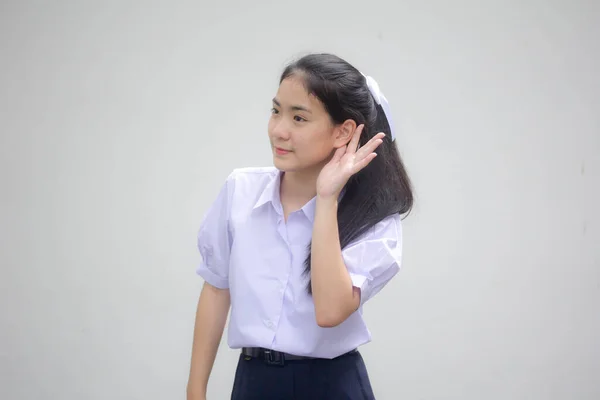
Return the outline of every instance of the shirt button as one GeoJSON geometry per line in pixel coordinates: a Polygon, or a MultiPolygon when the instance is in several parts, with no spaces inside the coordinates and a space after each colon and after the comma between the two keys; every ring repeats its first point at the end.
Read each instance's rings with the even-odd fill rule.
{"type": "Polygon", "coordinates": [[[273,329],[274,327],[274,323],[271,321],[269,320],[265,320],[263,321],[265,325],[269,328],[273,329]]]}

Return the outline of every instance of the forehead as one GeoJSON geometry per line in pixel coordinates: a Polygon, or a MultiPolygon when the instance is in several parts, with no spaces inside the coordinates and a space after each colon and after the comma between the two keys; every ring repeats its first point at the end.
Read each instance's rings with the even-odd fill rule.
{"type": "Polygon", "coordinates": [[[276,95],[276,99],[281,105],[285,107],[301,106],[308,108],[312,111],[320,111],[325,112],[325,109],[318,98],[308,92],[303,79],[295,75],[292,75],[281,82],[276,95]]]}

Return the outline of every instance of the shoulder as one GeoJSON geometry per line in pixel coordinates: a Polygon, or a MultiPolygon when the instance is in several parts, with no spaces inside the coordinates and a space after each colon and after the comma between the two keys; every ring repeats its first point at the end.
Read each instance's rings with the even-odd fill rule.
{"type": "Polygon", "coordinates": [[[258,201],[271,191],[279,175],[279,170],[274,167],[246,167],[244,168],[237,168],[232,171],[227,178],[227,187],[230,209],[243,214],[254,207],[258,201]]]}
{"type": "Polygon", "coordinates": [[[231,193],[235,193],[236,196],[240,195],[245,196],[255,193],[261,193],[267,185],[275,179],[278,175],[278,170],[274,167],[245,167],[243,168],[237,168],[232,171],[227,178],[227,184],[231,193]]]}
{"type": "Polygon", "coordinates": [[[401,245],[402,237],[402,216],[399,214],[393,214],[386,217],[374,225],[362,235],[354,241],[356,242],[383,242],[391,246],[401,245]]]}
{"type": "Polygon", "coordinates": [[[274,178],[278,174],[278,170],[274,167],[246,167],[242,168],[237,168],[232,171],[227,178],[228,182],[241,185],[248,184],[255,184],[263,182],[268,182],[274,178]]]}

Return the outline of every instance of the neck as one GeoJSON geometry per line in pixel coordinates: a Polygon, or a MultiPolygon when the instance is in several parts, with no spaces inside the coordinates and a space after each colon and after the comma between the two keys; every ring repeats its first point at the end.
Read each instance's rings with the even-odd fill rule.
{"type": "Polygon", "coordinates": [[[316,183],[320,170],[321,169],[297,171],[284,172],[281,184],[281,192],[288,198],[294,198],[306,202],[316,196],[316,183]]]}

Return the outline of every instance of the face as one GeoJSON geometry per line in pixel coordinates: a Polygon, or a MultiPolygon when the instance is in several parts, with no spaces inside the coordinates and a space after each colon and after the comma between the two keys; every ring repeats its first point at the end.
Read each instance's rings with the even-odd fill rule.
{"type": "Polygon", "coordinates": [[[301,78],[292,76],[282,81],[273,102],[272,114],[268,126],[269,137],[273,153],[275,167],[286,172],[296,172],[300,171],[318,169],[328,162],[336,148],[340,147],[344,141],[341,127],[333,124],[329,115],[318,98],[308,93],[301,78]]]}

